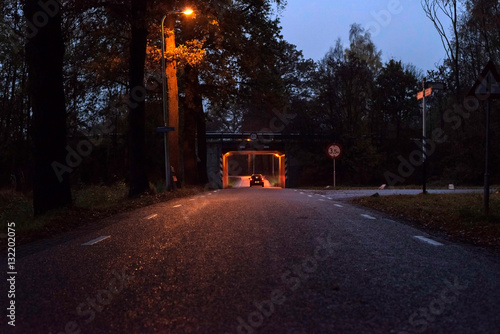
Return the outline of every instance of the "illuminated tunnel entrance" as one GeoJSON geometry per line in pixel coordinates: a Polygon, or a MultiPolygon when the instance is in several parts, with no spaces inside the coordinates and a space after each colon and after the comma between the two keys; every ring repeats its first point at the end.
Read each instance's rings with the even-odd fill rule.
{"type": "Polygon", "coordinates": [[[223,188],[225,189],[229,187],[229,179],[232,175],[233,177],[255,174],[263,174],[266,179],[274,186],[284,188],[286,183],[286,159],[284,153],[277,151],[231,151],[222,155],[222,164],[221,169],[223,188]]]}

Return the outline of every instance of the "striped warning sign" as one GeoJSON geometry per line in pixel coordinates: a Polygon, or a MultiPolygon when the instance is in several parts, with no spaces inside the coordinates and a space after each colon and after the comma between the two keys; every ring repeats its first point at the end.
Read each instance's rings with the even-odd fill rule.
{"type": "Polygon", "coordinates": [[[220,170],[220,184],[223,185],[223,177],[224,173],[223,166],[223,156],[221,153],[220,158],[219,166],[220,170]]]}
{"type": "Polygon", "coordinates": [[[284,166],[285,172],[285,185],[288,179],[288,159],[285,155],[285,168],[284,166]]]}

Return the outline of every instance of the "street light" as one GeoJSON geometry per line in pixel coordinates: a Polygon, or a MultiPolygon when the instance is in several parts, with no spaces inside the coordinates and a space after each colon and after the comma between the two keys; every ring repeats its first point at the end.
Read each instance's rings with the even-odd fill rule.
{"type": "MultiPolygon", "coordinates": [[[[167,96],[166,77],[165,50],[165,33],[164,28],[165,20],[169,15],[178,14],[190,15],[195,12],[189,8],[183,11],[172,11],[163,16],[161,23],[161,29],[162,47],[161,51],[162,61],[162,75],[163,97],[162,95],[163,103],[163,113],[164,127],[168,130],[167,117],[167,102],[166,94],[167,96]]],[[[168,146],[169,145],[168,140],[167,131],[164,132],[164,144],[165,166],[166,190],[170,190],[170,160],[168,146]]],[[[175,115],[173,131],[179,131],[178,110],[178,104],[176,110],[169,110],[169,114],[175,115]]],[[[174,22],[170,21],[169,27],[172,31],[174,46],[175,48],[174,22]]],[[[174,154],[178,154],[178,148],[179,144],[178,139],[178,133],[173,142],[176,146],[174,154]]],[[[174,183],[172,188],[176,189],[175,183],[174,183]]],[[[175,157],[178,162],[180,157],[175,157]]],[[[173,87],[169,87],[170,91],[173,87]]]]}

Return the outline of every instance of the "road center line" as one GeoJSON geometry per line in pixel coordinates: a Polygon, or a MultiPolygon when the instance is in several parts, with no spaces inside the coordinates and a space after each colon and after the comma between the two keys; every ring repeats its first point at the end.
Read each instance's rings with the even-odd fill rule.
{"type": "Polygon", "coordinates": [[[319,201],[326,201],[323,199],[319,199],[319,201]]]}
{"type": "Polygon", "coordinates": [[[361,214],[361,216],[363,216],[365,218],[372,220],[376,220],[376,218],[366,214],[361,214]]]}
{"type": "Polygon", "coordinates": [[[173,208],[177,208],[183,206],[180,204],[173,206],[173,208]]]}
{"type": "Polygon", "coordinates": [[[308,195],[309,199],[310,198],[314,197],[312,195],[308,195]]]}
{"type": "Polygon", "coordinates": [[[343,206],[339,204],[334,204],[334,206],[341,208],[343,208],[343,206]]]}
{"type": "Polygon", "coordinates": [[[331,197],[327,197],[328,200],[332,200],[332,198],[331,197]]]}
{"type": "Polygon", "coordinates": [[[150,220],[157,217],[159,215],[157,214],[153,214],[145,218],[148,220],[150,220]]]}
{"type": "Polygon", "coordinates": [[[85,243],[83,243],[82,246],[90,246],[102,241],[108,238],[110,238],[110,236],[102,236],[85,243]]]}
{"type": "Polygon", "coordinates": [[[443,244],[428,238],[421,236],[414,236],[414,238],[415,238],[426,243],[430,244],[434,246],[443,246],[443,244]]]}

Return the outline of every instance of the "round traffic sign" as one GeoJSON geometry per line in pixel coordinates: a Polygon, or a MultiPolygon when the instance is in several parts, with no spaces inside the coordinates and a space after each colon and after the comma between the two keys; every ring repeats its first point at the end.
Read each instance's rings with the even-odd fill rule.
{"type": "Polygon", "coordinates": [[[328,145],[327,152],[328,156],[332,158],[332,159],[336,159],[340,157],[342,153],[342,149],[340,144],[336,143],[335,143],[328,145]]]}

